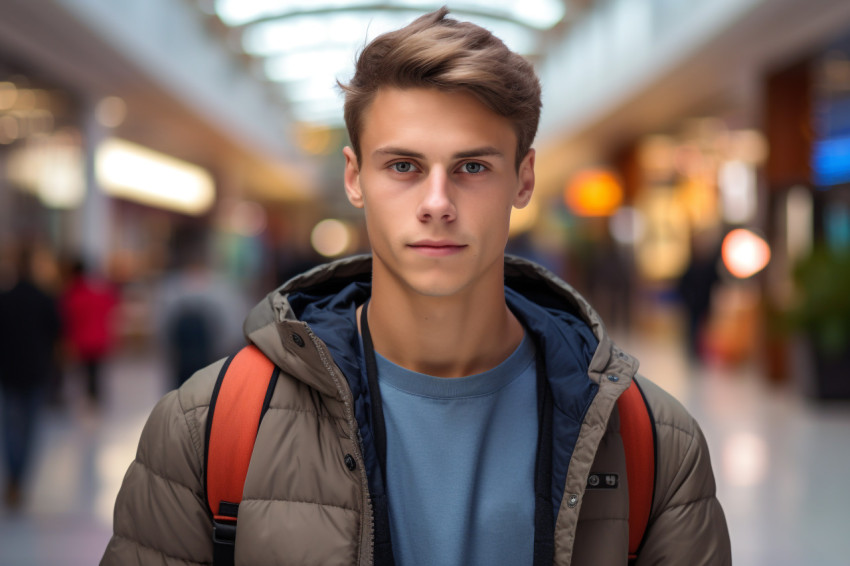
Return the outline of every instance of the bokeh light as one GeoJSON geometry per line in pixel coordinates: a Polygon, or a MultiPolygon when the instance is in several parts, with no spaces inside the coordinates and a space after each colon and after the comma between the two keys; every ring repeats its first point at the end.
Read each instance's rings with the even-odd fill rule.
{"type": "Polygon", "coordinates": [[[107,193],[138,202],[195,215],[205,213],[212,205],[215,198],[215,186],[211,175],[203,168],[124,140],[109,139],[98,148],[95,160],[96,173],[99,182],[107,193]]]}
{"type": "Polygon", "coordinates": [[[95,111],[95,115],[98,122],[105,127],[110,128],[114,128],[122,124],[126,118],[127,108],[126,103],[120,97],[114,96],[110,96],[102,99],[97,105],[95,111]]]}
{"type": "Polygon", "coordinates": [[[316,224],[311,233],[311,243],[314,249],[320,254],[326,257],[336,257],[342,255],[351,247],[353,242],[352,231],[346,222],[335,219],[325,219],[316,224]]]}
{"type": "Polygon", "coordinates": [[[727,269],[733,276],[743,279],[750,277],[764,269],[770,261],[771,253],[768,243],[761,237],[749,230],[741,228],[733,230],[727,234],[723,241],[721,250],[723,262],[727,269]]]}
{"type": "Polygon", "coordinates": [[[565,203],[572,212],[579,216],[608,216],[614,213],[621,204],[623,199],[623,191],[619,181],[614,174],[605,170],[592,169],[578,172],[567,185],[564,195],[565,203]]]}
{"type": "Polygon", "coordinates": [[[725,443],[721,457],[722,461],[723,473],[730,484],[744,487],[756,485],[765,479],[768,468],[769,454],[768,446],[763,438],[750,432],[739,432],[730,436],[725,443]]]}

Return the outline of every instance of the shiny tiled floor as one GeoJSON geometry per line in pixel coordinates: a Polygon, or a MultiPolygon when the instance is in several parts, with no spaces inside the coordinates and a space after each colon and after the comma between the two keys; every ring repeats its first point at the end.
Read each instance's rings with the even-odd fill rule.
{"type": "MultiPolygon", "coordinates": [[[[847,565],[850,561],[850,436],[850,404],[814,404],[793,393],[793,387],[771,388],[750,368],[728,370],[691,367],[676,345],[667,339],[626,337],[622,343],[641,358],[642,372],[664,386],[699,418],[711,448],[719,493],[730,527],[736,566],[847,565]]],[[[97,412],[83,405],[73,381],[67,386],[71,400],[66,410],[45,412],[29,496],[24,509],[14,515],[0,506],[0,566],[89,565],[96,564],[110,535],[112,505],[126,467],[132,459],[144,419],[165,388],[160,365],[155,357],[138,354],[119,356],[109,365],[105,405],[97,412]]]]}
{"type": "Polygon", "coordinates": [[[734,564],[738,566],[834,566],[850,564],[850,485],[846,482],[850,469],[850,403],[817,403],[798,394],[802,387],[795,376],[786,387],[770,386],[753,368],[723,369],[691,366],[679,349],[662,339],[638,342],[627,339],[620,342],[640,354],[642,373],[653,379],[681,401],[699,421],[708,441],[718,486],[718,494],[725,511],[731,534],[734,564]]]}

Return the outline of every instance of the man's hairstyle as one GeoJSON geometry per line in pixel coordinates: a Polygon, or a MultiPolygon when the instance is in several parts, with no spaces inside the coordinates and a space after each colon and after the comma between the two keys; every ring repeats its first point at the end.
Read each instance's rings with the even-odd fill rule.
{"type": "Polygon", "coordinates": [[[517,138],[516,167],[520,164],[530,148],[537,131],[541,106],[541,90],[539,81],[530,62],[508,49],[501,40],[480,26],[446,17],[448,9],[444,7],[418,18],[406,27],[380,35],[367,45],[358,56],[353,77],[349,84],[338,83],[345,93],[344,116],[352,146],[359,164],[361,160],[360,135],[363,129],[363,116],[381,88],[433,88],[443,91],[470,93],[488,108],[512,122],[517,138]]]}

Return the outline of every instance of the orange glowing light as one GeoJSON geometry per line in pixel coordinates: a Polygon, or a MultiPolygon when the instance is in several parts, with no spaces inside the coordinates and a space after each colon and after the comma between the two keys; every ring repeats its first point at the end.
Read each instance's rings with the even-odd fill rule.
{"type": "Polygon", "coordinates": [[[735,277],[743,279],[754,275],[766,267],[770,260],[771,252],[769,245],[765,240],[750,230],[742,229],[735,229],[728,233],[723,241],[721,251],[723,262],[730,273],[735,277]]]}
{"type": "Polygon", "coordinates": [[[623,190],[616,176],[608,171],[595,169],[583,171],[574,176],[570,183],[565,188],[564,199],[567,206],[574,214],[581,216],[609,216],[617,211],[623,200],[623,190]]]}

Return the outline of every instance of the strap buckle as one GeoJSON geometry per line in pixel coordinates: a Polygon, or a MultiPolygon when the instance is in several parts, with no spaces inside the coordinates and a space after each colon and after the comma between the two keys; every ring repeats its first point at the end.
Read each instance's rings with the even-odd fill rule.
{"type": "Polygon", "coordinates": [[[221,521],[213,518],[213,562],[216,566],[223,565],[234,565],[234,556],[236,532],[236,521],[221,521]]]}

